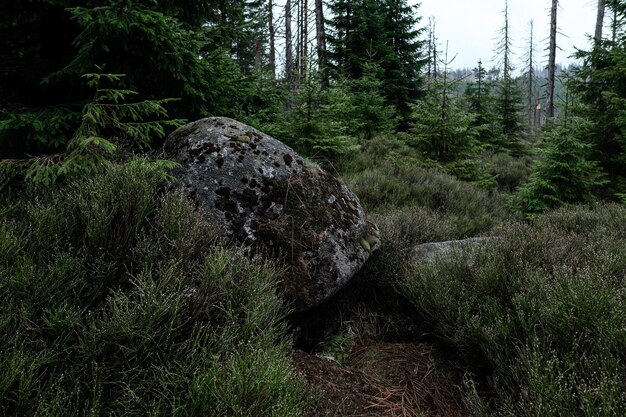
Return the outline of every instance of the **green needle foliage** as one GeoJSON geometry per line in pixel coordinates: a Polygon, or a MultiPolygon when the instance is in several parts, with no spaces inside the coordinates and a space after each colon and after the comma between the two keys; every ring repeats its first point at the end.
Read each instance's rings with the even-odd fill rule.
{"type": "MultiPolygon", "coordinates": [[[[48,186],[63,176],[101,172],[107,166],[119,144],[128,148],[144,148],[156,138],[164,137],[167,128],[174,128],[183,124],[182,120],[168,118],[164,105],[173,99],[151,100],[144,100],[136,102],[127,102],[128,98],[137,95],[135,91],[116,88],[102,84],[118,85],[124,76],[120,74],[105,74],[97,72],[83,75],[88,85],[95,90],[93,101],[85,105],[82,112],[81,123],[67,144],[64,152],[58,154],[39,156],[23,160],[4,160],[0,162],[0,169],[5,177],[21,173],[27,181],[48,186]]],[[[175,164],[165,161],[155,161],[164,170],[171,167],[175,164]]]]}
{"type": "Polygon", "coordinates": [[[589,159],[592,154],[592,146],[582,141],[579,137],[584,137],[591,127],[583,122],[578,122],[575,128],[565,126],[561,124],[556,124],[547,128],[543,135],[545,146],[541,160],[536,163],[529,181],[520,188],[514,199],[514,204],[519,211],[527,215],[533,215],[566,204],[589,202],[593,200],[593,190],[606,183],[598,163],[589,159]]]}

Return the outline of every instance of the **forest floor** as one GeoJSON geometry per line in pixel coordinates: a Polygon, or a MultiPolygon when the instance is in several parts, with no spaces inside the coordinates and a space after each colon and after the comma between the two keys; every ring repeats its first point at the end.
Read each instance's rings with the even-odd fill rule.
{"type": "Polygon", "coordinates": [[[296,350],[292,355],[294,367],[304,377],[313,396],[306,416],[387,416],[392,417],[465,416],[467,412],[461,400],[459,384],[463,376],[447,364],[439,356],[434,345],[427,343],[386,343],[382,342],[363,345],[351,350],[340,363],[333,357],[296,350]]]}
{"type": "Polygon", "coordinates": [[[367,417],[372,416],[401,417],[428,417],[433,416],[450,417],[465,416],[469,414],[463,402],[463,367],[454,362],[455,355],[428,333],[420,322],[413,319],[402,299],[380,287],[373,289],[358,278],[328,302],[290,320],[296,339],[292,357],[293,368],[306,382],[310,401],[305,415],[309,417],[334,416],[367,417]]]}

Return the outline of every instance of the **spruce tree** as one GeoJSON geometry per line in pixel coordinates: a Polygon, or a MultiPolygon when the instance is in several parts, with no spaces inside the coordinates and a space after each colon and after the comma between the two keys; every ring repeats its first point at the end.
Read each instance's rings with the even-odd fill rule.
{"type": "Polygon", "coordinates": [[[477,139],[481,147],[494,151],[500,150],[503,147],[502,134],[496,111],[496,105],[495,98],[493,94],[493,82],[489,80],[487,73],[480,60],[477,67],[473,71],[473,81],[468,82],[464,94],[468,109],[475,117],[471,124],[478,134],[477,139]]]}
{"type": "Polygon", "coordinates": [[[432,79],[428,91],[428,95],[422,100],[416,103],[413,108],[412,121],[413,123],[410,136],[410,143],[417,147],[425,157],[443,163],[457,162],[464,159],[472,158],[476,150],[478,131],[474,126],[476,115],[465,110],[453,93],[456,86],[460,83],[460,79],[453,80],[449,79],[448,65],[452,62],[447,60],[447,47],[443,61],[444,69],[441,78],[432,79]]]}
{"type": "Polygon", "coordinates": [[[206,36],[214,11],[210,4],[202,0],[166,1],[95,0],[87,3],[76,0],[41,0],[29,2],[11,0],[3,5],[4,14],[0,29],[3,34],[0,47],[6,65],[0,76],[0,89],[3,99],[0,103],[0,140],[3,144],[1,154],[16,156],[62,150],[80,122],[82,106],[89,101],[89,90],[81,78],[83,74],[93,72],[96,66],[103,66],[106,72],[125,74],[121,88],[139,91],[142,99],[181,98],[171,109],[174,116],[191,118],[216,113],[231,115],[232,104],[246,100],[241,95],[241,77],[237,68],[221,49],[207,44],[206,36]]]}
{"type": "Polygon", "coordinates": [[[582,140],[588,132],[590,125],[583,121],[579,121],[575,126],[566,127],[560,123],[553,123],[547,126],[543,134],[544,147],[541,153],[541,158],[535,165],[534,170],[529,181],[520,188],[514,200],[517,210],[529,216],[566,204],[586,202],[593,200],[593,191],[605,183],[601,169],[597,163],[591,159],[592,151],[592,146],[582,140]]]}
{"type": "Polygon", "coordinates": [[[422,55],[423,40],[418,39],[422,30],[416,27],[420,20],[416,13],[416,6],[409,6],[406,0],[361,0],[357,1],[337,0],[329,5],[333,17],[329,20],[328,51],[330,74],[336,80],[344,76],[354,80],[362,77],[368,64],[375,64],[382,69],[380,78],[387,103],[395,106],[404,119],[408,117],[411,102],[421,95],[421,80],[420,71],[427,61],[422,55]]]}
{"type": "Polygon", "coordinates": [[[497,50],[501,57],[502,65],[501,77],[497,84],[497,100],[498,116],[503,138],[500,150],[518,154],[522,153],[522,147],[520,141],[520,135],[522,128],[520,113],[520,104],[522,101],[522,92],[517,82],[512,73],[514,69],[511,62],[512,56],[512,44],[508,6],[508,0],[503,11],[504,23],[500,32],[501,36],[497,50]]]}
{"type": "MultiPolygon", "coordinates": [[[[577,57],[582,59],[583,65],[575,71],[568,84],[580,104],[573,109],[577,115],[593,122],[592,127],[585,138],[593,147],[593,159],[599,161],[610,182],[606,189],[607,197],[626,191],[626,134],[626,31],[617,27],[613,40],[602,40],[589,51],[580,51],[577,57]]],[[[626,18],[626,0],[608,1],[606,5],[615,22],[626,18]]]]}

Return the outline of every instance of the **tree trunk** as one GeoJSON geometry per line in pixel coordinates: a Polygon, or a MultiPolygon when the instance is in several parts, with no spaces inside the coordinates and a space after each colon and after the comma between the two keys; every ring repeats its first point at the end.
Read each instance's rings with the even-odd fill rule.
{"type": "Polygon", "coordinates": [[[274,80],[276,76],[275,51],[275,32],[273,20],[273,0],[268,0],[268,14],[269,28],[268,26],[269,34],[269,65],[270,75],[274,80]]]}
{"type": "Polygon", "coordinates": [[[308,0],[301,0],[301,15],[302,13],[301,22],[301,49],[300,72],[300,78],[303,79],[305,78],[307,72],[308,50],[308,0]]]}
{"type": "Polygon", "coordinates": [[[534,23],[532,19],[530,22],[530,33],[529,48],[528,71],[528,87],[527,94],[528,116],[528,125],[532,127],[534,120],[534,108],[535,106],[533,98],[534,76],[534,23]]]}
{"type": "Polygon", "coordinates": [[[321,87],[323,88],[327,88],[329,84],[326,57],[326,43],[323,8],[323,0],[315,0],[316,31],[317,43],[317,51],[318,65],[321,87]]]}
{"type": "Polygon", "coordinates": [[[554,118],[554,90],[555,84],[556,62],[556,45],[557,23],[557,14],[558,0],[552,0],[550,20],[550,29],[549,50],[548,71],[547,90],[546,94],[547,98],[546,105],[546,118],[554,118]]]}
{"type": "Polygon", "coordinates": [[[292,39],[291,22],[292,15],[291,13],[292,5],[291,0],[286,0],[285,9],[285,40],[286,44],[285,59],[285,79],[288,84],[292,81],[293,71],[292,39]]]}
{"type": "Polygon", "coordinates": [[[433,70],[432,77],[435,78],[437,77],[437,62],[438,56],[437,58],[436,33],[436,29],[435,31],[436,23],[435,19],[433,16],[432,25],[432,54],[433,70]]]}
{"type": "Polygon", "coordinates": [[[302,38],[302,0],[296,0],[296,38],[295,47],[296,53],[294,67],[294,75],[297,83],[299,80],[301,66],[302,38]]]}
{"type": "Polygon", "coordinates": [[[605,8],[606,5],[605,0],[598,0],[597,9],[596,27],[595,28],[594,40],[596,45],[600,44],[602,37],[602,32],[604,20],[605,8]]]}

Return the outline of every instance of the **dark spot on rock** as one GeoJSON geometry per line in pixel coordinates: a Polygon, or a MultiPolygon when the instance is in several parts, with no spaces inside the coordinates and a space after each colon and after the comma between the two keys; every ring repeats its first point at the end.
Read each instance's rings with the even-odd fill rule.
{"type": "Polygon", "coordinates": [[[291,167],[292,161],[293,161],[293,157],[291,155],[287,154],[286,153],[283,157],[283,161],[284,160],[286,165],[290,167],[291,167]]]}
{"type": "Polygon", "coordinates": [[[254,150],[255,149],[257,148],[257,145],[253,143],[251,143],[250,142],[249,147],[254,150]]]}
{"type": "Polygon", "coordinates": [[[259,150],[255,150],[252,152],[256,155],[260,155],[260,151],[259,150]]]}
{"type": "Polygon", "coordinates": [[[238,161],[241,162],[245,159],[245,157],[243,154],[238,157],[238,161]]]}
{"type": "Polygon", "coordinates": [[[220,211],[224,213],[236,213],[237,211],[237,206],[236,202],[235,202],[229,198],[226,197],[222,197],[217,199],[215,203],[215,207],[220,211]]]}
{"type": "Polygon", "coordinates": [[[248,179],[244,177],[244,178],[241,179],[241,182],[245,184],[248,184],[249,180],[248,179]]]}
{"type": "Polygon", "coordinates": [[[250,180],[249,185],[250,188],[254,188],[257,187],[258,184],[256,180],[254,178],[250,180]]]}
{"type": "Polygon", "coordinates": [[[217,165],[220,169],[223,166],[224,162],[224,158],[220,157],[221,158],[217,158],[215,162],[216,162],[217,165]]]}
{"type": "Polygon", "coordinates": [[[303,160],[299,159],[296,161],[298,163],[296,164],[303,165],[304,161],[303,163],[303,160]]]}
{"type": "Polygon", "coordinates": [[[280,164],[277,162],[273,162],[273,165],[276,167],[280,167],[280,164]]]}
{"type": "Polygon", "coordinates": [[[263,170],[259,167],[257,170],[261,175],[263,174],[263,170]]]}
{"type": "Polygon", "coordinates": [[[210,153],[218,152],[220,149],[220,148],[212,143],[207,143],[203,148],[204,151],[210,153]]]}
{"type": "Polygon", "coordinates": [[[267,151],[263,151],[262,154],[264,156],[269,156],[269,153],[267,151]]]}
{"type": "Polygon", "coordinates": [[[214,192],[218,195],[222,197],[229,198],[231,190],[227,187],[220,187],[214,192]]]}
{"type": "Polygon", "coordinates": [[[242,207],[248,208],[252,208],[257,205],[258,201],[258,197],[256,193],[252,189],[246,188],[241,193],[237,193],[236,195],[242,207]]]}
{"type": "Polygon", "coordinates": [[[206,159],[205,154],[204,156],[203,154],[198,156],[196,161],[200,163],[204,163],[206,159]]]}

